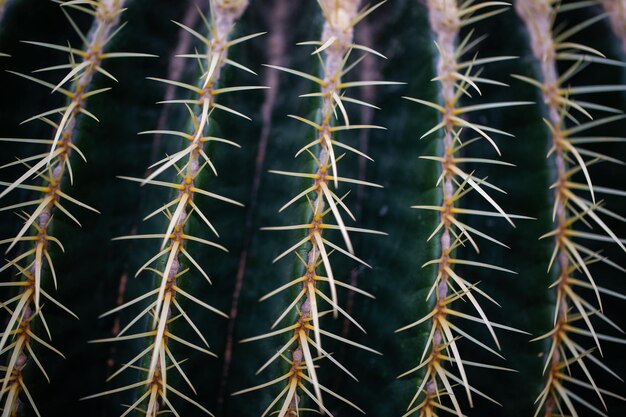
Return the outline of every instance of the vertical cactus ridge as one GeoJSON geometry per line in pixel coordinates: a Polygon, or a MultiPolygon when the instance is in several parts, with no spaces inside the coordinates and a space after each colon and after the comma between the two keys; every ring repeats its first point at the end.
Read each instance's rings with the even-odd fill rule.
{"type": "Polygon", "coordinates": [[[36,334],[31,326],[37,317],[45,329],[48,339],[52,338],[42,311],[42,298],[76,318],[73,313],[42,288],[45,271],[49,271],[55,288],[57,288],[57,278],[50,249],[52,243],[64,252],[63,244],[51,232],[54,214],[61,213],[80,226],[80,222],[60,201],[66,201],[84,209],[99,213],[96,209],[68,195],[64,189],[74,181],[71,160],[74,151],[85,161],[84,156],[75,143],[76,125],[80,114],[98,120],[86,107],[87,99],[111,89],[107,88],[92,90],[90,86],[95,73],[99,72],[115,80],[101,65],[105,59],[145,56],[144,54],[109,52],[104,49],[120,27],[119,18],[123,10],[123,0],[105,0],[97,2],[61,2],[62,10],[82,41],[82,48],[31,41],[23,41],[30,44],[67,53],[71,59],[69,64],[41,68],[34,72],[69,71],[56,85],[29,75],[13,72],[17,76],[33,81],[65,96],[67,102],[65,106],[40,113],[27,119],[23,123],[38,120],[52,126],[54,130],[53,139],[4,138],[0,141],[44,146],[48,149],[35,155],[18,159],[1,167],[24,166],[29,169],[17,179],[11,182],[0,182],[5,188],[0,195],[1,199],[17,188],[39,193],[36,199],[3,207],[2,211],[37,206],[31,213],[23,211],[17,215],[25,222],[15,237],[2,240],[1,244],[9,244],[6,254],[16,247],[20,252],[5,264],[0,271],[6,271],[14,267],[17,271],[16,280],[3,283],[4,287],[14,287],[19,293],[3,303],[10,317],[0,340],[0,351],[8,356],[8,364],[4,371],[0,396],[3,401],[3,416],[13,415],[20,403],[20,393],[24,394],[35,413],[39,412],[24,380],[23,370],[31,358],[49,383],[49,378],[42,364],[35,355],[32,345],[39,344],[63,357],[62,353],[36,334]],[[88,34],[82,33],[65,8],[76,9],[94,17],[94,22],[88,34]],[[62,86],[71,81],[71,85],[68,89],[62,86]],[[52,120],[58,114],[60,119],[52,120]]]}
{"type": "Polygon", "coordinates": [[[135,276],[147,270],[156,274],[158,287],[107,312],[103,316],[115,313],[148,299],[152,301],[113,338],[101,339],[96,342],[115,342],[148,338],[149,346],[111,375],[110,380],[126,370],[136,368],[133,364],[144,362],[148,367],[138,367],[147,374],[144,380],[87,397],[92,398],[138,388],[144,391],[122,415],[141,409],[142,403],[147,402],[145,414],[155,416],[165,409],[177,413],[168,395],[169,391],[210,415],[209,410],[168,383],[168,371],[173,368],[195,394],[196,390],[180,364],[184,361],[176,358],[170,346],[170,340],[212,356],[218,356],[210,351],[208,342],[187,313],[180,299],[196,304],[213,313],[228,319],[226,314],[180,287],[181,279],[188,280],[192,269],[211,285],[209,275],[187,247],[190,241],[229,252],[225,247],[217,243],[192,234],[187,224],[193,214],[219,239],[219,233],[197,204],[197,195],[239,206],[243,204],[200,187],[197,183],[199,177],[208,167],[217,177],[217,170],[207,152],[210,144],[217,143],[240,147],[235,141],[208,135],[215,109],[248,119],[244,114],[218,103],[219,96],[224,94],[263,88],[259,86],[220,87],[222,70],[227,65],[251,72],[247,68],[228,58],[228,48],[263,34],[259,33],[232,39],[233,29],[237,20],[246,11],[247,1],[228,1],[216,0],[210,2],[211,9],[209,20],[203,16],[207,36],[178,22],[173,22],[202,42],[206,48],[206,53],[183,54],[179,57],[199,63],[202,76],[198,86],[161,78],[150,79],[190,91],[191,98],[166,100],[163,104],[183,104],[191,115],[190,132],[174,130],[151,130],[140,133],[166,135],[183,139],[183,149],[153,164],[154,171],[146,178],[120,177],[128,180],[171,189],[174,193],[172,200],[145,216],[144,221],[160,214],[168,219],[163,233],[124,236],[116,239],[157,239],[161,241],[159,252],[138,269],[135,276]],[[179,318],[183,319],[203,345],[198,345],[174,334],[171,327],[172,323],[179,318]],[[126,332],[151,315],[153,319],[148,330],[126,336],[126,332]],[[176,182],[162,181],[155,179],[165,173],[176,170],[176,182]],[[183,268],[187,263],[191,268],[183,268]]]}
{"type": "Polygon", "coordinates": [[[480,84],[504,85],[498,81],[481,77],[480,65],[515,58],[504,56],[480,58],[476,55],[463,62],[464,57],[477,46],[481,39],[473,39],[473,30],[459,41],[460,29],[502,12],[507,5],[500,2],[466,3],[459,7],[455,0],[432,0],[427,3],[429,19],[438,55],[435,81],[439,84],[441,104],[411,97],[406,99],[439,111],[439,122],[424,134],[422,138],[443,130],[441,154],[423,156],[419,158],[438,163],[442,172],[436,184],[441,188],[441,205],[418,205],[413,208],[438,212],[441,219],[427,240],[440,239],[440,252],[438,257],[425,263],[422,268],[438,268],[426,299],[434,299],[431,311],[421,318],[396,330],[400,332],[425,324],[430,328],[418,365],[400,375],[404,377],[422,371],[424,375],[404,415],[431,416],[443,411],[462,416],[463,410],[453,387],[458,384],[464,389],[471,408],[473,404],[472,393],[498,403],[469,383],[468,368],[475,367],[508,371],[512,369],[465,360],[457,341],[462,337],[501,358],[497,351],[460,328],[456,321],[477,322],[485,326],[498,350],[500,346],[495,329],[521,332],[511,327],[490,321],[475,294],[498,305],[487,293],[455,271],[455,265],[474,267],[509,273],[516,273],[500,266],[459,258],[462,247],[467,246],[480,253],[477,236],[506,248],[504,243],[462,221],[460,215],[473,215],[501,218],[513,225],[513,219],[525,217],[507,214],[486,190],[504,191],[472,172],[466,172],[461,166],[468,163],[510,165],[500,160],[468,157],[468,145],[487,142],[500,156],[500,151],[492,137],[493,134],[513,136],[503,131],[474,123],[464,118],[466,114],[487,109],[527,105],[532,102],[499,102],[465,106],[460,102],[466,97],[471,97],[470,91],[481,94],[480,84]],[[461,206],[462,197],[473,191],[480,195],[492,209],[491,211],[471,209],[461,206]],[[468,300],[478,316],[465,313],[456,306],[459,300],[468,300]],[[458,370],[454,373],[448,368],[450,364],[458,370]],[[466,138],[468,132],[478,137],[466,138]]]}
{"type": "Polygon", "coordinates": [[[283,388],[265,410],[263,416],[274,411],[280,417],[298,415],[307,409],[302,406],[302,397],[307,398],[323,413],[332,415],[321,397],[323,392],[364,413],[358,406],[319,382],[315,362],[326,357],[337,367],[356,381],[355,376],[322,346],[322,336],[375,353],[372,349],[323,329],[319,320],[331,312],[335,318],[340,314],[364,332],[363,327],[344,309],[339,305],[337,287],[347,289],[371,297],[368,293],[335,278],[330,256],[335,251],[368,267],[370,266],[355,255],[349,233],[385,234],[379,231],[347,226],[344,219],[346,215],[356,220],[350,209],[343,201],[345,197],[337,194],[340,185],[349,184],[378,187],[379,185],[356,179],[339,176],[338,163],[346,154],[337,154],[343,150],[371,160],[369,156],[339,140],[338,132],[362,129],[384,129],[380,126],[351,124],[345,103],[372,107],[372,105],[345,95],[353,87],[398,84],[390,81],[344,81],[344,77],[360,62],[360,58],[353,62],[348,61],[353,50],[382,55],[365,45],[356,44],[353,38],[354,26],[385,2],[359,9],[359,1],[319,1],[324,20],[324,25],[321,40],[299,43],[316,48],[310,55],[318,55],[323,71],[320,77],[293,69],[272,65],[270,67],[301,77],[314,83],[321,91],[302,95],[320,101],[313,120],[296,115],[290,117],[313,128],[316,137],[296,153],[296,157],[307,152],[314,163],[315,173],[282,171],[274,170],[269,172],[285,176],[302,178],[313,182],[282,206],[279,213],[306,198],[309,211],[307,223],[287,226],[266,227],[262,230],[283,231],[304,230],[304,236],[299,241],[276,257],[274,263],[292,253],[298,257],[299,269],[303,274],[263,296],[260,302],[299,285],[294,298],[273,324],[272,330],[287,318],[294,317],[294,323],[280,329],[242,340],[248,342],[288,334],[286,342],[258,369],[259,373],[281,358],[286,362],[287,371],[278,378],[254,387],[238,391],[234,395],[246,393],[281,383],[283,388]],[[343,238],[345,249],[326,238],[326,231],[337,230],[343,238]],[[334,224],[325,219],[331,214],[334,224]],[[331,310],[321,310],[326,303],[331,310]],[[323,292],[326,283],[329,294],[323,292]],[[326,276],[321,273],[322,266],[326,276]]]}
{"type": "Polygon", "coordinates": [[[614,138],[587,136],[589,131],[624,118],[619,110],[578,99],[582,95],[625,90],[624,86],[609,85],[571,86],[572,79],[585,67],[584,61],[588,56],[596,58],[596,62],[611,64],[602,53],[590,47],[571,41],[573,36],[605,17],[601,15],[590,18],[570,27],[565,26],[557,32],[553,26],[556,16],[588,5],[584,3],[559,8],[559,3],[549,0],[523,0],[516,4],[517,12],[526,24],[534,56],[539,63],[539,79],[517,76],[517,78],[539,88],[543,95],[547,115],[544,120],[550,130],[552,143],[548,158],[556,177],[552,188],[554,204],[552,216],[555,228],[540,238],[554,240],[554,245],[549,268],[556,270],[557,278],[549,287],[556,292],[553,329],[534,340],[549,340],[549,350],[545,356],[545,386],[537,398],[535,415],[551,416],[568,414],[575,415],[588,411],[594,414],[605,415],[603,411],[575,391],[586,388],[597,396],[602,408],[606,409],[605,396],[621,397],[611,391],[599,387],[588,365],[595,364],[610,374],[617,375],[602,363],[602,341],[625,343],[621,339],[601,333],[593,322],[598,319],[618,329],[617,325],[604,315],[601,296],[624,298],[621,294],[599,285],[593,275],[591,265],[600,262],[624,273],[623,268],[580,240],[613,243],[626,250],[623,240],[619,239],[602,217],[621,219],[619,215],[607,208],[597,195],[624,195],[623,191],[593,184],[589,171],[591,167],[600,163],[621,163],[618,159],[585,148],[590,144],[616,140],[614,138]],[[594,119],[590,112],[608,113],[613,115],[594,119]],[[572,62],[559,73],[559,61],[572,62]],[[573,374],[570,369],[575,366],[582,374],[573,374]],[[592,338],[591,347],[580,341],[592,338]]]}

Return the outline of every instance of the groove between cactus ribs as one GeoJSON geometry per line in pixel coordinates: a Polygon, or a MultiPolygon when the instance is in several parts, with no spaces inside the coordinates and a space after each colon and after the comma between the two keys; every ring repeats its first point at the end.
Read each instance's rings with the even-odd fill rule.
{"type": "Polygon", "coordinates": [[[196,304],[227,319],[227,315],[179,287],[180,280],[191,268],[182,269],[182,263],[188,263],[211,284],[209,275],[186,248],[186,243],[190,241],[216,248],[228,252],[226,248],[214,242],[188,234],[186,224],[193,212],[219,238],[217,231],[195,201],[195,196],[200,195],[238,206],[243,205],[228,198],[197,187],[195,182],[207,165],[216,176],[216,168],[204,148],[208,143],[215,142],[241,147],[231,140],[206,135],[215,109],[248,119],[245,115],[218,103],[216,98],[222,94],[265,88],[257,86],[219,87],[220,76],[224,67],[230,65],[248,72],[253,72],[228,58],[228,49],[233,46],[263,34],[259,33],[231,39],[235,23],[246,9],[248,1],[212,0],[211,5],[210,21],[202,15],[209,36],[205,36],[181,23],[173,22],[202,42],[207,48],[206,53],[183,54],[178,56],[201,62],[202,77],[200,87],[172,80],[151,78],[156,81],[181,88],[193,94],[195,98],[179,100],[175,99],[162,102],[186,105],[190,114],[193,133],[170,130],[154,130],[140,133],[181,137],[189,142],[188,146],[152,165],[155,169],[146,179],[121,177],[128,180],[168,188],[175,192],[174,199],[149,214],[144,220],[163,213],[168,219],[167,227],[164,233],[126,236],[116,239],[157,239],[162,241],[160,251],[137,271],[136,276],[145,270],[153,272],[159,277],[159,287],[108,312],[102,316],[117,312],[156,294],[156,299],[141,312],[115,337],[96,341],[101,342],[114,342],[145,338],[153,339],[149,346],[113,374],[109,380],[144,358],[149,359],[147,368],[141,368],[147,375],[145,380],[87,397],[92,398],[138,388],[146,389],[139,397],[122,415],[138,409],[147,401],[146,416],[153,417],[165,409],[177,414],[168,396],[170,392],[208,414],[213,415],[198,402],[171,386],[167,381],[167,370],[172,366],[195,394],[196,390],[170,349],[169,344],[171,340],[211,356],[215,356],[204,337],[178,301],[177,297],[196,304]],[[173,334],[169,325],[175,320],[182,317],[205,347],[197,345],[173,334]],[[154,317],[149,331],[126,336],[122,335],[143,317],[150,314],[154,317]],[[172,168],[176,169],[181,179],[178,183],[161,181],[154,179],[172,168]],[[149,265],[165,261],[162,271],[149,265]],[[177,166],[184,162],[183,169],[177,166]],[[196,106],[197,112],[190,106],[196,106]]]}
{"type": "MultiPolygon", "coordinates": [[[[250,198],[245,219],[245,235],[238,262],[229,316],[229,320],[223,357],[222,374],[217,402],[216,413],[219,416],[223,414],[222,410],[226,397],[226,390],[233,354],[235,329],[239,312],[239,301],[243,287],[248,263],[254,226],[254,217],[256,213],[264,168],[266,161],[268,145],[272,129],[272,113],[278,97],[279,72],[268,68],[264,76],[264,85],[269,86],[260,111],[262,128],[259,134],[258,148],[255,160],[254,177],[250,193],[250,198]]],[[[275,0],[273,4],[275,12],[271,16],[272,31],[268,35],[268,44],[269,64],[274,65],[281,65],[285,57],[287,43],[285,39],[288,32],[288,24],[295,9],[292,0],[275,0]]]]}
{"type": "Polygon", "coordinates": [[[512,136],[500,130],[476,124],[465,119],[463,115],[479,110],[533,104],[528,102],[506,102],[461,106],[460,102],[472,90],[481,95],[479,84],[504,85],[497,81],[480,77],[480,65],[515,58],[505,57],[474,58],[461,62],[462,57],[477,46],[481,40],[472,39],[473,30],[459,42],[460,29],[504,11],[505,3],[495,2],[467,3],[459,7],[455,0],[431,0],[426,3],[431,29],[434,34],[438,56],[435,81],[439,84],[441,104],[409,97],[404,98],[437,110],[440,114],[440,122],[421,137],[423,138],[442,130],[443,149],[440,155],[419,157],[439,164],[441,171],[437,186],[441,187],[442,206],[414,206],[414,208],[440,211],[440,221],[428,240],[438,236],[441,244],[441,254],[439,258],[427,262],[422,267],[436,267],[436,275],[426,299],[434,298],[434,307],[426,316],[397,330],[405,331],[424,323],[429,323],[428,338],[418,365],[399,376],[405,377],[418,372],[425,372],[404,416],[416,414],[423,416],[437,415],[441,410],[460,416],[465,415],[452,386],[458,384],[465,390],[470,407],[473,406],[472,393],[496,403],[496,401],[470,384],[467,369],[473,366],[508,371],[512,369],[464,360],[457,339],[464,338],[497,356],[501,356],[493,349],[459,328],[455,322],[462,319],[484,324],[499,350],[495,329],[521,331],[490,321],[474,294],[478,294],[495,303],[484,291],[455,272],[456,265],[484,268],[509,273],[515,273],[499,266],[457,258],[456,252],[467,242],[479,254],[479,248],[475,238],[480,237],[502,246],[507,246],[494,238],[462,222],[458,215],[472,214],[506,219],[513,226],[512,219],[525,217],[506,213],[487,192],[487,188],[502,192],[498,187],[461,169],[463,163],[511,165],[496,159],[484,159],[458,156],[461,150],[471,144],[492,146],[499,155],[499,150],[491,134],[512,136]],[[477,192],[496,212],[467,209],[459,205],[463,197],[473,191],[477,192]],[[467,299],[479,317],[456,310],[452,306],[458,299],[467,299]],[[446,362],[458,368],[458,375],[447,369],[446,362]],[[468,131],[479,137],[466,139],[468,131]],[[448,398],[452,408],[443,400],[448,398]]]}
{"type": "Polygon", "coordinates": [[[280,402],[278,417],[295,416],[307,409],[301,407],[301,396],[308,397],[322,413],[332,415],[322,400],[322,391],[362,412],[356,405],[319,383],[312,352],[314,348],[321,355],[318,359],[327,358],[343,371],[356,380],[350,372],[322,347],[321,335],[376,353],[372,349],[321,329],[319,319],[331,311],[335,318],[340,313],[363,331],[362,327],[339,305],[336,287],[344,287],[366,295],[364,291],[335,279],[330,259],[331,249],[367,266],[365,262],[355,256],[348,232],[383,234],[375,231],[346,226],[340,210],[344,211],[355,221],[349,208],[335,192],[339,183],[378,186],[364,181],[339,176],[337,163],[344,155],[336,155],[337,150],[344,149],[367,159],[371,159],[357,149],[347,146],[335,138],[337,132],[354,129],[381,128],[373,125],[351,125],[344,102],[371,107],[372,105],[346,96],[344,90],[354,87],[395,84],[389,81],[365,81],[345,82],[341,79],[361,60],[348,64],[350,53],[354,50],[381,55],[366,46],[355,44],[353,40],[354,26],[383,3],[359,10],[359,1],[348,1],[322,0],[320,4],[325,20],[321,41],[301,42],[316,48],[312,55],[324,53],[321,78],[291,69],[270,65],[274,68],[308,79],[320,87],[321,92],[302,96],[320,99],[319,115],[320,121],[316,122],[295,115],[291,117],[314,128],[317,137],[295,155],[307,152],[318,166],[315,173],[272,171],[277,174],[312,179],[312,185],[297,195],[282,207],[280,212],[306,196],[309,203],[311,215],[309,222],[301,225],[272,227],[266,227],[265,230],[306,230],[306,236],[275,259],[276,261],[294,252],[304,267],[304,274],[264,296],[264,300],[300,283],[301,289],[296,297],[275,322],[272,329],[285,319],[294,309],[297,316],[295,323],[282,329],[246,339],[241,342],[248,342],[278,335],[292,333],[288,340],[257,372],[261,372],[287,351],[291,350],[291,359],[285,359],[289,367],[288,372],[276,379],[258,386],[239,391],[232,395],[242,394],[287,381],[280,393],[265,410],[262,416],[268,415],[280,402]],[[328,240],[323,234],[327,229],[340,231],[347,249],[342,248],[328,240]],[[330,290],[330,297],[325,294],[319,286],[320,282],[327,283],[330,290]],[[304,258],[296,250],[305,245],[311,246],[304,258]],[[323,218],[331,212],[336,224],[327,223],[323,218]],[[320,311],[323,302],[331,306],[330,311],[320,311]],[[345,124],[337,125],[333,118],[339,119],[340,115],[345,124]],[[326,278],[319,273],[320,265],[325,269],[326,278]],[[315,146],[320,147],[317,155],[312,152],[315,146]],[[313,386],[312,393],[306,385],[313,386]]]}
{"type": "Polygon", "coordinates": [[[75,150],[84,160],[85,158],[74,142],[77,119],[80,114],[96,119],[86,108],[86,99],[110,89],[89,90],[93,77],[98,72],[115,80],[101,65],[104,59],[113,58],[146,56],[142,54],[104,52],[106,45],[117,32],[113,30],[118,24],[124,0],[102,0],[89,5],[75,4],[71,2],[61,3],[62,10],[84,43],[85,50],[58,45],[29,41],[25,42],[38,46],[68,53],[72,58],[72,64],[44,68],[35,72],[58,70],[70,70],[56,86],[34,77],[19,73],[14,74],[59,92],[68,99],[68,105],[30,117],[27,121],[40,120],[54,127],[55,131],[53,140],[5,138],[0,140],[47,145],[50,151],[3,166],[22,164],[30,169],[13,183],[1,182],[6,187],[0,195],[0,199],[15,189],[33,190],[43,194],[39,199],[2,208],[3,210],[38,205],[32,213],[19,216],[26,222],[15,238],[3,239],[0,243],[10,243],[7,253],[19,242],[32,242],[33,247],[15,257],[2,267],[0,272],[14,266],[23,280],[3,284],[21,289],[19,294],[4,303],[5,307],[17,301],[0,342],[0,353],[9,353],[9,359],[0,390],[0,399],[4,398],[2,417],[13,416],[21,402],[19,397],[22,392],[35,413],[39,412],[24,380],[23,370],[31,358],[44,376],[49,381],[47,374],[31,348],[34,341],[63,357],[62,353],[34,333],[31,328],[31,322],[39,316],[50,340],[52,336],[43,316],[40,301],[42,297],[71,315],[77,318],[71,311],[57,301],[42,288],[42,276],[46,262],[52,276],[55,289],[58,283],[48,245],[53,242],[64,252],[63,244],[48,232],[55,211],[61,212],[80,226],[78,221],[61,203],[62,199],[81,207],[99,213],[95,209],[73,198],[60,189],[67,179],[73,184],[73,175],[70,159],[75,150]],[[95,20],[87,36],[82,34],[65,9],[72,8],[93,16],[95,20]],[[43,185],[28,185],[24,183],[31,178],[43,178],[43,185]],[[57,124],[48,118],[59,113],[63,115],[57,124]],[[71,80],[75,80],[69,90],[61,87],[71,80]],[[35,234],[27,234],[31,229],[35,229],[35,234]],[[25,267],[19,264],[25,261],[25,267]]]}
{"type": "Polygon", "coordinates": [[[574,238],[602,239],[617,244],[626,251],[623,244],[596,213],[616,217],[614,213],[603,207],[601,202],[596,200],[595,194],[605,192],[612,194],[617,191],[593,185],[587,167],[595,163],[610,161],[612,158],[581,148],[579,144],[589,143],[589,139],[572,135],[622,118],[622,116],[612,116],[583,123],[576,121],[577,116],[592,119],[589,110],[616,112],[578,99],[578,95],[590,92],[607,92],[625,88],[618,86],[569,87],[569,80],[584,68],[583,61],[592,58],[601,63],[609,63],[600,52],[569,40],[572,36],[598,21],[597,17],[566,28],[553,37],[553,26],[556,14],[587,6],[581,4],[560,9],[556,2],[548,0],[521,0],[516,3],[517,11],[527,26],[533,53],[539,64],[541,81],[537,81],[520,76],[516,77],[541,89],[547,110],[546,123],[550,131],[552,146],[548,155],[556,173],[556,181],[552,187],[554,199],[553,218],[555,229],[541,237],[554,239],[555,245],[549,268],[556,268],[558,278],[554,284],[556,295],[553,329],[535,340],[550,340],[550,345],[544,368],[546,376],[545,385],[537,400],[536,416],[543,412],[544,416],[562,415],[565,409],[573,415],[578,415],[581,406],[603,416],[600,410],[573,392],[569,385],[584,387],[596,393],[605,410],[606,406],[603,396],[616,395],[597,386],[586,363],[593,363],[611,372],[591,351],[580,345],[574,335],[590,336],[602,356],[600,340],[616,341],[617,339],[597,333],[591,321],[591,315],[611,323],[602,311],[601,293],[608,294],[607,290],[597,285],[588,267],[593,262],[604,262],[624,272],[622,268],[588,248],[574,241],[574,238]],[[581,231],[574,227],[579,221],[596,225],[606,233],[606,237],[581,231]],[[597,301],[597,308],[578,293],[583,289],[592,290],[597,301]],[[574,62],[563,74],[558,74],[557,65],[558,60],[574,62]],[[585,379],[579,379],[571,374],[568,367],[578,365],[585,379]],[[585,183],[577,183],[571,178],[582,173],[585,179],[585,183]],[[591,201],[577,195],[576,190],[590,193],[591,201]],[[576,271],[583,274],[587,281],[575,278],[576,271]],[[568,128],[567,119],[575,122],[577,126],[568,128]],[[574,323],[584,321],[584,328],[577,327],[574,323]]]}

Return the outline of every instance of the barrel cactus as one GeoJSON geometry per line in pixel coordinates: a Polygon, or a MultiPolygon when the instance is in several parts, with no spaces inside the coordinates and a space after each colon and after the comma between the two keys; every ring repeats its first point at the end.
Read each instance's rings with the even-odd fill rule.
{"type": "Polygon", "coordinates": [[[516,0],[512,3],[483,0],[392,0],[368,4],[359,0],[292,1],[288,0],[5,0],[0,2],[0,147],[0,241],[5,252],[1,271],[0,406],[3,416],[298,416],[304,414],[398,416],[622,416],[626,411],[624,332],[626,207],[624,203],[626,2],[622,0],[516,0]]]}

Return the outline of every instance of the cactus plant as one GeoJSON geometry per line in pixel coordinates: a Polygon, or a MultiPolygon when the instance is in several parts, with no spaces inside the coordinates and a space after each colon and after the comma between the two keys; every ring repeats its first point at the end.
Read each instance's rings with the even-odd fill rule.
{"type": "Polygon", "coordinates": [[[0,230],[6,260],[0,265],[2,302],[0,405],[2,416],[111,415],[322,415],[475,416],[619,416],[625,413],[623,339],[625,226],[623,192],[626,3],[621,0],[518,0],[514,1],[398,0],[367,4],[358,0],[190,0],[175,2],[148,0],[8,0],[0,2],[1,104],[0,230]]]}

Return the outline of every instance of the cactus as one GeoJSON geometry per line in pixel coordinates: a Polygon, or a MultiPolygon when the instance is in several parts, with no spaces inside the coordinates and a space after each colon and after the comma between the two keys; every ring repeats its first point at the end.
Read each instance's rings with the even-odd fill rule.
{"type": "Polygon", "coordinates": [[[621,0],[518,0],[514,1],[398,0],[368,3],[357,0],[288,1],[212,0],[171,2],[148,0],[8,0],[0,2],[1,102],[0,230],[5,259],[1,266],[0,405],[2,416],[275,415],[283,417],[314,413],[325,415],[470,416],[621,416],[625,411],[623,343],[625,220],[623,181],[626,44],[626,3],[621,0]]]}

